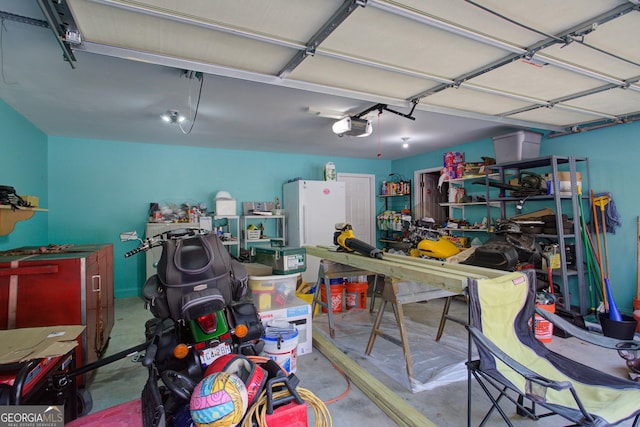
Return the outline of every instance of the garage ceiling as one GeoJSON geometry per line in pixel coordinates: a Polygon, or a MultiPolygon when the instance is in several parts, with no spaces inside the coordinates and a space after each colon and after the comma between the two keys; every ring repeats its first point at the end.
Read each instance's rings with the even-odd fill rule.
{"type": "MultiPolygon", "coordinates": [[[[159,114],[173,108],[189,112],[192,135],[175,134],[174,143],[365,157],[399,158],[521,128],[536,128],[562,134],[636,120],[640,114],[640,17],[638,1],[592,0],[467,0],[346,0],[299,1],[285,0],[191,0],[69,0],[57,4],[51,0],[38,1],[76,69],[67,68],[61,81],[91,86],[106,102],[115,91],[124,110],[132,108],[131,119],[144,112],[146,119],[130,126],[139,134],[110,136],[97,125],[90,137],[168,143],[165,137],[140,137],[157,133],[159,114]],[[334,118],[347,115],[371,118],[375,132],[367,138],[337,137],[330,132],[334,118]],[[113,82],[101,74],[105,68],[130,77],[113,82]],[[168,104],[171,98],[187,98],[181,109],[168,104]],[[226,112],[243,117],[241,128],[226,112]],[[399,146],[404,138],[411,145],[407,151],[399,146]],[[98,80],[92,82],[85,70],[90,69],[98,80]],[[128,87],[124,79],[144,87],[128,87]],[[198,89],[205,82],[198,104],[198,89]]],[[[29,110],[10,89],[2,98],[39,125],[37,110],[29,110]]],[[[61,117],[55,124],[41,119],[46,132],[78,137],[61,117]]],[[[20,65],[5,57],[3,66],[17,74],[20,65]]],[[[76,89],[62,87],[72,97],[83,99],[76,89]]],[[[111,120],[112,112],[104,114],[103,120],[111,120]]],[[[53,43],[42,47],[59,50],[53,43]]],[[[10,38],[18,29],[6,32],[10,38]]]]}

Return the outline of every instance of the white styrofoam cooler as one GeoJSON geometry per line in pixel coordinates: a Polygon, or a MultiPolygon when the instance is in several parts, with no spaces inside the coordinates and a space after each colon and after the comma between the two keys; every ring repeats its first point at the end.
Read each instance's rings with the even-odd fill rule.
{"type": "Polygon", "coordinates": [[[312,322],[311,305],[300,299],[295,297],[282,308],[270,310],[259,310],[259,314],[261,321],[265,327],[273,320],[285,320],[290,323],[295,325],[299,333],[297,351],[298,355],[308,354],[312,352],[312,322]]]}
{"type": "Polygon", "coordinates": [[[542,134],[529,131],[521,130],[492,138],[493,140],[496,162],[498,164],[539,157],[540,153],[540,146],[542,134]]]}

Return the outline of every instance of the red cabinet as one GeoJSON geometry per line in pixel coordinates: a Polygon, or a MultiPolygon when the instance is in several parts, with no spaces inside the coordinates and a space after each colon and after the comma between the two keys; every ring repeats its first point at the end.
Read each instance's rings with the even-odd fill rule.
{"type": "Polygon", "coordinates": [[[33,255],[24,254],[38,248],[22,248],[6,252],[7,256],[0,256],[0,329],[7,329],[55,325],[80,324],[86,326],[86,330],[79,338],[81,345],[77,350],[78,364],[83,365],[97,360],[106,348],[114,321],[113,260],[113,244],[97,244],[72,246],[61,253],[49,253],[33,255]]]}

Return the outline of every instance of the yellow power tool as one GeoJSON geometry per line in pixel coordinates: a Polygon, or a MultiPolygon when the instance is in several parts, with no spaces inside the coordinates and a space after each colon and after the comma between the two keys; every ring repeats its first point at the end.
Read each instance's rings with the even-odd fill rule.
{"type": "Polygon", "coordinates": [[[355,238],[351,224],[339,223],[335,225],[336,232],[334,234],[334,244],[339,246],[340,250],[348,252],[356,252],[366,256],[379,259],[383,259],[383,254],[381,250],[355,238]]]}

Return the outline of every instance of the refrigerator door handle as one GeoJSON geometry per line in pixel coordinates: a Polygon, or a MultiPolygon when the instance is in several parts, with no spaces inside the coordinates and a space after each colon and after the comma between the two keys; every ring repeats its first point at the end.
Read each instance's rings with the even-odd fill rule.
{"type": "Polygon", "coordinates": [[[301,223],[302,225],[302,230],[300,242],[301,246],[306,245],[306,232],[307,228],[306,211],[306,206],[302,205],[301,213],[302,215],[302,219],[301,223]]]}

